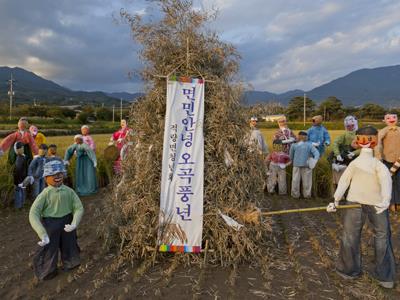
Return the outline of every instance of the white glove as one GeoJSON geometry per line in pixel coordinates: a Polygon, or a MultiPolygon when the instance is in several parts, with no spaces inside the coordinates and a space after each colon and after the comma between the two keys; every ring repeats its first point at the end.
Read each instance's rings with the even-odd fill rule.
{"type": "Polygon", "coordinates": [[[355,153],[353,152],[351,152],[346,156],[350,159],[352,159],[355,155],[355,153]]]}
{"type": "Polygon", "coordinates": [[[111,140],[108,144],[108,146],[114,145],[114,142],[112,141],[111,140]]]}
{"type": "Polygon", "coordinates": [[[28,176],[30,184],[32,185],[34,182],[34,177],[32,176],[28,176]]]}
{"type": "Polygon", "coordinates": [[[63,162],[65,166],[69,166],[69,164],[70,164],[68,160],[64,160],[63,162]]]}
{"type": "Polygon", "coordinates": [[[292,143],[296,140],[294,138],[290,138],[288,139],[282,140],[282,144],[287,144],[292,143]]]}
{"type": "Polygon", "coordinates": [[[47,246],[45,245],[49,244],[50,241],[48,235],[45,235],[42,239],[42,240],[38,242],[38,245],[42,247],[47,246]]]}
{"type": "Polygon", "coordinates": [[[386,207],[374,206],[376,211],[376,214],[380,214],[386,210],[388,208],[386,207]]]}
{"type": "Polygon", "coordinates": [[[97,163],[94,163],[94,168],[97,168],[97,163]]]}
{"type": "Polygon", "coordinates": [[[36,154],[38,155],[34,155],[33,158],[36,158],[40,156],[41,155],[36,154]]]}
{"type": "Polygon", "coordinates": [[[119,138],[117,141],[117,143],[119,143],[123,142],[123,138],[119,138]]]}
{"type": "Polygon", "coordinates": [[[329,204],[326,209],[327,212],[329,213],[336,212],[337,210],[336,205],[336,201],[334,202],[329,203],[329,204]]]}
{"type": "Polygon", "coordinates": [[[70,232],[76,229],[76,225],[74,225],[66,224],[64,228],[65,233],[66,232],[70,232]]]}
{"type": "Polygon", "coordinates": [[[336,158],[337,161],[342,162],[344,161],[343,157],[341,155],[337,155],[336,158]]]}
{"type": "Polygon", "coordinates": [[[318,142],[312,142],[312,145],[315,147],[319,147],[320,145],[320,143],[318,142]]]}
{"type": "Polygon", "coordinates": [[[25,189],[26,188],[23,183],[19,183],[21,184],[18,184],[18,188],[19,187],[23,189],[25,189]]]}

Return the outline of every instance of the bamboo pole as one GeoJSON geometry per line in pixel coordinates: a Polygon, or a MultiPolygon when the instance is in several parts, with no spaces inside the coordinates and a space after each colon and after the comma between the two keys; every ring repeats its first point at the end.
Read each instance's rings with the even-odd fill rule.
{"type": "MultiPolygon", "coordinates": [[[[326,206],[323,206],[319,207],[306,208],[294,209],[284,210],[265,212],[263,212],[259,213],[263,216],[266,216],[282,214],[297,213],[305,212],[320,211],[324,211],[328,208],[326,206]]],[[[338,209],[344,209],[355,208],[359,208],[362,206],[358,204],[354,204],[356,205],[340,205],[335,207],[338,209]]]]}

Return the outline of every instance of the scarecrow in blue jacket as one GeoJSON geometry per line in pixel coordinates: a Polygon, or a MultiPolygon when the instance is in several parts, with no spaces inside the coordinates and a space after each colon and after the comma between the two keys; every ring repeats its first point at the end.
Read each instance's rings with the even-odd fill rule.
{"type": "Polygon", "coordinates": [[[320,156],[322,156],[325,150],[325,146],[329,146],[331,141],[330,142],[330,137],[328,132],[326,128],[322,125],[323,119],[322,115],[317,115],[312,118],[313,126],[307,130],[308,137],[308,141],[311,142],[313,146],[317,148],[320,154],[320,156]]]}
{"type": "Polygon", "coordinates": [[[29,183],[33,185],[33,195],[34,199],[42,192],[45,187],[45,180],[43,176],[44,168],[44,166],[47,161],[46,154],[47,154],[47,150],[48,148],[46,144],[41,144],[39,147],[39,154],[33,159],[29,165],[28,172],[28,177],[29,183]]]}

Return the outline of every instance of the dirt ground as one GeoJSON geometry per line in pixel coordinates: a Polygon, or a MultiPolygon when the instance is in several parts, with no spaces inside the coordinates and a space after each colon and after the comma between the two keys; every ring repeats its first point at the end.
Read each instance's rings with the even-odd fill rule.
{"type": "MultiPolygon", "coordinates": [[[[366,225],[363,237],[363,260],[365,275],[360,279],[353,281],[346,281],[337,276],[333,270],[336,257],[341,229],[340,213],[330,214],[323,212],[285,215],[274,217],[274,249],[267,276],[262,276],[260,268],[243,265],[237,269],[208,265],[189,268],[178,267],[170,257],[155,265],[140,265],[125,268],[111,278],[104,278],[103,270],[115,256],[111,253],[104,254],[100,250],[102,242],[95,236],[105,196],[103,190],[98,196],[82,198],[85,208],[85,215],[78,232],[81,250],[82,266],[68,273],[62,271],[52,280],[39,282],[34,278],[31,264],[32,256],[36,249],[38,239],[28,224],[28,208],[22,211],[7,210],[0,213],[0,299],[159,299],[163,298],[184,299],[377,299],[400,299],[400,276],[398,276],[395,289],[387,291],[379,287],[366,273],[373,268],[373,238],[371,230],[366,225]]],[[[322,200],[294,200],[287,197],[268,197],[274,209],[306,207],[325,205],[322,200]]],[[[400,260],[400,235],[399,215],[392,215],[392,237],[396,260],[400,260]]]]}

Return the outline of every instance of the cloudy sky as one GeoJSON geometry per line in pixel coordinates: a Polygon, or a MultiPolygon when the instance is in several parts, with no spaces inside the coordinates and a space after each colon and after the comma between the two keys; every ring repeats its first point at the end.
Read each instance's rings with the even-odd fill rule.
{"type": "MultiPolygon", "coordinates": [[[[277,1],[273,0],[195,0],[196,7],[219,8],[219,17],[211,26],[219,32],[221,38],[234,44],[242,55],[241,76],[257,90],[281,92],[293,89],[308,90],[357,69],[400,64],[400,0],[354,0],[350,1],[294,0],[277,1]]],[[[25,68],[72,89],[135,92],[141,90],[141,83],[136,79],[129,79],[127,73],[141,67],[137,57],[137,46],[131,39],[128,26],[114,21],[121,8],[144,14],[151,12],[142,0],[82,0],[78,1],[62,0],[37,0],[33,1],[15,0],[0,0],[0,66],[17,66],[25,68]]]]}

